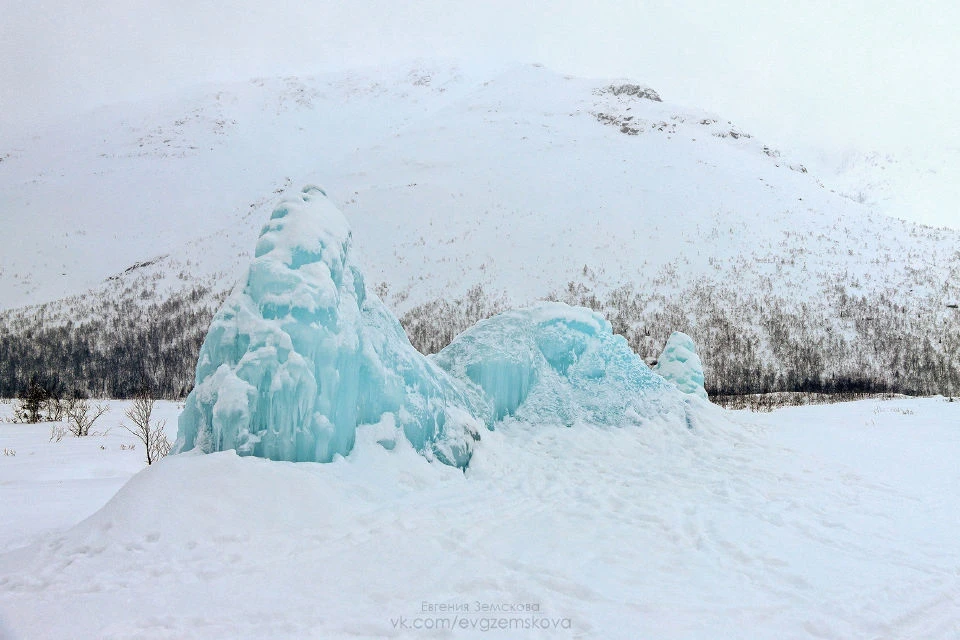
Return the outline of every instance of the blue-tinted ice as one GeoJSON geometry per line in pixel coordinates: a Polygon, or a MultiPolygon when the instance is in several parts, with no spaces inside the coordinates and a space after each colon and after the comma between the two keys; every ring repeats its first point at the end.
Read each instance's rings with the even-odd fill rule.
{"type": "Polygon", "coordinates": [[[352,450],[358,426],[384,422],[395,425],[416,449],[428,457],[465,469],[481,432],[509,416],[530,422],[572,424],[579,422],[619,425],[626,419],[682,410],[677,390],[651,371],[599,314],[557,303],[508,312],[476,324],[435,356],[424,357],[411,346],[401,326],[375,294],[368,292],[351,254],[352,236],[347,222],[318,187],[306,187],[298,197],[279,204],[261,233],[247,277],[215,316],[199,356],[194,387],[180,417],[177,452],[195,449],[206,452],[234,449],[239,453],[278,460],[327,462],[352,450]]]}
{"type": "Polygon", "coordinates": [[[490,427],[508,415],[529,422],[571,425],[580,422],[603,425],[621,425],[628,414],[635,417],[654,416],[676,407],[674,390],[633,352],[623,337],[614,334],[608,321],[596,312],[559,303],[542,303],[532,308],[506,312],[475,324],[431,359],[482,398],[487,406],[483,421],[490,427]]]}
{"type": "Polygon", "coordinates": [[[691,337],[682,332],[672,332],[654,369],[662,377],[673,384],[683,393],[696,396],[704,399],[708,397],[704,387],[704,373],[701,361],[697,354],[695,344],[691,337]]]}
{"type": "Polygon", "coordinates": [[[368,292],[351,254],[351,232],[343,216],[317,187],[306,187],[297,199],[280,203],[261,233],[245,285],[234,292],[213,320],[199,355],[195,383],[180,418],[176,452],[198,448],[205,452],[236,449],[238,453],[277,460],[326,462],[353,449],[357,425],[375,423],[389,413],[415,448],[448,464],[465,467],[482,422],[472,416],[480,409],[472,406],[461,385],[411,346],[401,326],[374,294],[368,292]]]}

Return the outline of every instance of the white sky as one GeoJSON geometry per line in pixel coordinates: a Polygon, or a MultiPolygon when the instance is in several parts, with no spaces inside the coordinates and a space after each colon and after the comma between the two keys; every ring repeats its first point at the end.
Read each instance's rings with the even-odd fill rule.
{"type": "Polygon", "coordinates": [[[400,2],[393,0],[358,0],[346,2],[207,0],[0,0],[0,126],[9,128],[48,114],[173,90],[203,80],[245,79],[257,75],[310,72],[418,58],[541,62],[557,71],[595,77],[627,76],[655,87],[666,100],[717,112],[776,145],[804,143],[827,148],[888,148],[905,144],[934,147],[960,147],[960,72],[956,70],[960,49],[960,4],[956,0],[736,1],[593,2],[564,0],[519,2],[498,0],[400,2]]]}

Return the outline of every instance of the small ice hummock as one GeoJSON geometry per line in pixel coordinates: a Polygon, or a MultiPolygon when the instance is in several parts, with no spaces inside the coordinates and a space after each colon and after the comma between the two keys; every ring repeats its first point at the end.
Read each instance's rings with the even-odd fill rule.
{"type": "Polygon", "coordinates": [[[562,303],[541,303],[535,307],[506,312],[479,322],[456,338],[452,343],[431,358],[479,397],[485,406],[484,420],[489,427],[508,416],[530,423],[572,425],[578,422],[610,426],[623,425],[626,416],[645,418],[678,411],[676,390],[650,369],[621,336],[613,334],[610,324],[604,317],[586,308],[572,307],[562,303]]]}
{"type": "Polygon", "coordinates": [[[696,352],[695,344],[691,337],[682,332],[673,332],[670,336],[658,361],[653,370],[665,379],[673,384],[683,393],[696,396],[704,399],[708,397],[704,387],[704,375],[702,363],[696,352]]]}

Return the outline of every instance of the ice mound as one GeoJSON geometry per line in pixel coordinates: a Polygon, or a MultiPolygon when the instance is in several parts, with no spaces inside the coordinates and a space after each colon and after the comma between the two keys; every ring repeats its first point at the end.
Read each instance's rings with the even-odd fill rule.
{"type": "Polygon", "coordinates": [[[588,309],[571,307],[561,303],[543,303],[532,308],[506,312],[480,322],[460,335],[449,345],[430,359],[464,383],[485,405],[484,419],[488,426],[508,416],[535,423],[561,423],[569,426],[577,422],[605,425],[621,425],[628,416],[635,420],[667,413],[683,413],[682,403],[675,389],[652,371],[630,347],[622,336],[614,335],[608,320],[588,309]]]}
{"type": "Polygon", "coordinates": [[[707,399],[707,394],[704,387],[704,376],[702,362],[697,354],[695,345],[691,337],[681,332],[673,332],[668,339],[663,351],[657,363],[653,368],[660,376],[672,383],[684,393],[707,399]]]}
{"type": "Polygon", "coordinates": [[[298,197],[280,203],[261,232],[247,276],[214,317],[198,358],[195,383],[181,415],[175,452],[236,450],[237,454],[278,460],[327,462],[352,452],[362,425],[388,450],[402,437],[426,457],[465,469],[481,431],[508,417],[533,423],[616,425],[685,412],[682,394],[648,368],[600,314],[554,302],[505,313],[476,324],[435,356],[425,357],[413,348],[398,321],[367,287],[351,252],[352,234],[345,219],[318,187],[305,187],[298,197]]]}
{"type": "MultiPolygon", "coordinates": [[[[193,391],[189,395],[180,418],[176,453],[197,448],[204,453],[234,449],[239,453],[277,460],[326,462],[353,450],[358,425],[379,423],[399,429],[418,451],[448,464],[465,468],[483,423],[472,416],[483,412],[469,392],[411,346],[402,328],[376,295],[366,290],[363,278],[351,254],[351,232],[345,219],[318,187],[305,187],[299,197],[280,203],[263,229],[244,285],[237,288],[215,316],[200,352],[193,391]]],[[[390,435],[382,443],[392,447],[390,435]]]]}

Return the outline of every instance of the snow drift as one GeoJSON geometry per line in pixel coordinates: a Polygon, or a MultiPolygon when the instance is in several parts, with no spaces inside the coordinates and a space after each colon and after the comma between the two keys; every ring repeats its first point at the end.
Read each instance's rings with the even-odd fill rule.
{"type": "Polygon", "coordinates": [[[297,197],[278,204],[260,235],[246,279],[215,316],[198,358],[194,387],[181,414],[175,452],[236,450],[238,454],[278,460],[328,462],[353,450],[358,426],[375,424],[383,446],[391,449],[402,436],[428,458],[465,469],[482,430],[509,416],[534,423],[617,425],[662,415],[684,416],[684,404],[677,390],[651,371],[603,317],[586,309],[551,303],[505,313],[476,324],[434,357],[425,357],[413,348],[399,323],[376,295],[368,291],[352,253],[352,234],[346,221],[320,188],[308,186],[297,197]]]}
{"type": "MultiPolygon", "coordinates": [[[[960,616],[960,548],[956,540],[960,404],[939,399],[879,400],[779,410],[771,415],[724,411],[690,397],[698,427],[691,432],[671,420],[649,420],[640,428],[561,427],[506,419],[477,446],[467,471],[428,462],[403,438],[389,452],[377,443],[380,428],[360,427],[352,454],[328,464],[276,462],[228,453],[170,456],[134,476],[104,507],[71,529],[48,531],[30,546],[0,556],[0,625],[10,638],[186,639],[527,638],[898,638],[957,639],[960,616]],[[504,609],[476,613],[474,604],[537,603],[539,619],[567,618],[573,623],[569,633],[511,627],[499,635],[471,628],[402,631],[395,621],[425,616],[423,603],[469,603],[471,612],[459,619],[527,618],[504,609]]],[[[140,454],[118,449],[122,430],[87,444],[89,454],[66,458],[30,425],[3,425],[20,453],[0,466],[0,494],[5,524],[54,510],[69,487],[84,486],[77,511],[99,509],[102,499],[77,478],[99,483],[109,469],[130,475],[140,454]]]]}

